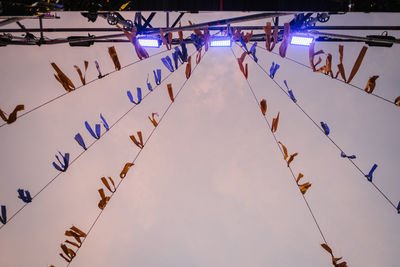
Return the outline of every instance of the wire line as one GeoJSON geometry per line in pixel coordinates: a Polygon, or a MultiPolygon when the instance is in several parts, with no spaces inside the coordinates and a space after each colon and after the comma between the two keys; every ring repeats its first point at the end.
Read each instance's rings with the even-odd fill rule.
{"type": "MultiPolygon", "coordinates": [[[[302,112],[307,117],[311,120],[314,125],[320,130],[323,135],[331,141],[331,142],[339,151],[344,153],[344,152],[341,148],[330,136],[326,135],[323,129],[316,123],[314,119],[310,117],[306,111],[296,102],[296,103],[292,101],[302,112]]],[[[373,186],[387,201],[397,212],[397,207],[380,188],[372,181],[370,182],[373,186]]],[[[263,72],[267,74],[267,75],[281,90],[281,91],[289,97],[288,99],[290,99],[290,95],[286,92],[284,88],[280,85],[272,78],[271,78],[267,72],[259,63],[254,61],[263,72]]],[[[348,158],[347,158],[360,173],[365,177],[366,177],[366,175],[360,168],[352,159],[348,158]]]]}
{"type": "MultiPolygon", "coordinates": [[[[131,163],[134,164],[134,163],[137,159],[148,142],[155,131],[159,126],[161,122],[170,108],[174,102],[171,101],[165,111],[159,119],[157,127],[154,127],[146,140],[143,145],[143,148],[139,150],[139,151],[136,155],[131,163]]],[[[91,231],[94,227],[102,213],[103,213],[104,209],[99,212],[99,213],[86,234],[86,236],[82,241],[82,242],[75,252],[76,255],[77,253],[82,246],[87,237],[91,231]]],[[[189,79],[186,79],[176,94],[174,98],[176,100],[181,91],[184,87],[189,79]]],[[[116,187],[114,192],[111,192],[110,198],[109,203],[111,199],[117,190],[124,179],[120,179],[120,180],[116,187]]],[[[191,77],[199,64],[196,64],[191,73],[191,77]]],[[[204,56],[208,53],[206,51],[203,56],[203,60],[204,60],[204,56]]],[[[66,265],[68,266],[71,264],[72,260],[66,265]]],[[[195,51],[192,55],[196,52],[197,51],[195,51]]]]}
{"type": "MultiPolygon", "coordinates": [[[[75,158],[70,162],[69,167],[87,151],[98,141],[107,133],[119,122],[131,111],[137,106],[140,104],[137,104],[132,107],[126,112],[110,126],[108,131],[106,131],[102,134],[101,135],[99,139],[95,139],[90,145],[88,145],[86,150],[84,150],[75,158]]],[[[46,185],[39,190],[36,194],[32,196],[32,200],[36,197],[58,178],[63,172],[60,172],[52,178],[46,185]]],[[[0,230],[6,225],[19,213],[30,203],[26,203],[18,209],[13,215],[9,217],[6,223],[0,226],[0,230]]],[[[171,72],[161,81],[160,85],[173,74],[175,72],[171,72]]],[[[152,91],[147,93],[147,94],[143,96],[142,101],[149,95],[152,91]]],[[[158,87],[160,86],[156,85],[153,89],[153,91],[158,87]]],[[[198,51],[194,51],[191,55],[192,56],[198,51]]]]}
{"type": "MultiPolygon", "coordinates": [[[[323,240],[324,240],[325,244],[327,244],[327,242],[319,224],[307,200],[303,194],[301,194],[314,221],[323,240]]],[[[257,98],[251,85],[247,79],[246,80],[247,84],[255,100],[258,107],[260,108],[259,100],[257,98]]],[[[282,155],[284,155],[284,153],[280,145],[279,144],[275,134],[271,130],[271,132],[276,143],[282,155]]],[[[296,184],[298,189],[298,185],[296,181],[296,178],[292,169],[289,165],[288,167],[296,184]]],[[[271,124],[270,124],[265,116],[262,116],[266,122],[269,128],[270,130],[271,128],[271,124]]],[[[236,56],[232,48],[231,49],[232,53],[236,60],[236,56]]]]}

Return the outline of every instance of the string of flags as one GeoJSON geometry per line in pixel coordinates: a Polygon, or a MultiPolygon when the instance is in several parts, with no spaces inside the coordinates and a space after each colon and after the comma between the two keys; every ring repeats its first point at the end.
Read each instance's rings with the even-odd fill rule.
{"type": "Polygon", "coordinates": [[[24,110],[24,105],[17,105],[14,109],[8,116],[8,118],[5,113],[0,108],[0,116],[4,122],[5,121],[8,124],[10,124],[16,121],[17,119],[17,112],[24,110]]]}

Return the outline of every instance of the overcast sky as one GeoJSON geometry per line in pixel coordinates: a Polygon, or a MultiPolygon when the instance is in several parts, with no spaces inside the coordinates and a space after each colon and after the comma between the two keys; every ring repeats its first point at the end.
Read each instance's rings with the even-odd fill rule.
{"type": "MultiPolygon", "coordinates": [[[[151,137],[73,260],[71,266],[332,266],[330,255],[321,248],[322,238],[295,182],[239,68],[230,48],[210,48],[151,137]]],[[[249,81],[258,99],[266,98],[268,105],[267,118],[270,122],[280,111],[280,119],[276,136],[288,149],[290,154],[299,153],[291,165],[295,174],[304,173],[303,181],[313,183],[305,195],[328,243],[337,257],[341,257],[352,266],[399,266],[400,215],[349,161],[340,157],[340,152],[258,66],[247,57],[249,81]]],[[[0,266],[65,266],[66,262],[59,256],[61,243],[66,240],[65,230],[74,225],[87,232],[100,211],[97,205],[100,199],[97,189],[104,187],[99,178],[109,176],[119,183],[119,174],[126,162],[132,161],[139,151],[128,136],[141,130],[146,140],[153,128],[147,117],[153,112],[164,113],[170,102],[166,83],[172,83],[175,94],[186,79],[183,66],[176,71],[55,180],[0,231],[0,266]]],[[[83,151],[73,138],[79,131],[88,145],[95,141],[85,129],[84,122],[100,123],[100,112],[111,125],[133,106],[125,95],[128,88],[134,95],[138,86],[147,94],[146,77],[154,85],[152,69],[161,68],[163,77],[169,74],[159,58],[172,53],[166,52],[93,82],[19,119],[14,123],[0,128],[1,152],[0,205],[7,205],[7,217],[11,217],[24,204],[17,196],[17,188],[29,190],[33,196],[59,172],[52,167],[57,151],[69,152],[73,160],[83,151]]],[[[331,129],[330,137],[348,154],[357,154],[356,164],[366,173],[377,162],[374,181],[396,206],[400,198],[400,181],[398,173],[400,143],[398,139],[400,108],[274,54],[258,48],[257,55],[261,66],[268,71],[273,60],[281,66],[274,78],[281,86],[286,79],[301,107],[318,123],[324,120],[331,129]]],[[[61,85],[55,80],[50,62],[55,62],[72,80],[77,87],[81,83],[73,65],[83,66],[83,61],[88,60],[87,82],[98,77],[93,60],[98,60],[103,74],[112,71],[114,67],[107,50],[108,44],[96,44],[87,49],[65,45],[33,47],[1,46],[0,81],[0,108],[9,114],[17,104],[24,104],[27,111],[65,92],[61,85]]],[[[399,45],[388,48],[369,47],[360,69],[352,83],[363,88],[371,75],[380,75],[374,93],[393,100],[399,95],[399,45]]],[[[332,16],[327,25],[396,25],[400,20],[399,14],[352,14],[332,16]]],[[[93,24],[78,13],[59,13],[60,20],[45,20],[44,27],[109,27],[101,17],[93,24]]],[[[183,16],[182,25],[186,25],[189,18],[193,23],[248,14],[206,12],[183,16]]],[[[344,65],[348,76],[363,43],[344,43],[344,65]]],[[[115,44],[122,67],[138,59],[130,43],[115,44]]],[[[287,56],[308,65],[308,48],[288,46],[287,56]]],[[[317,43],[316,48],[332,54],[334,73],[339,59],[337,43],[317,43]]],[[[152,26],[164,25],[165,16],[158,12],[152,26]]],[[[27,20],[22,23],[27,27],[38,27],[38,20],[27,20]]],[[[350,33],[362,36],[382,33],[357,31],[350,33]]],[[[266,19],[243,24],[265,25],[266,19]]],[[[238,58],[242,50],[234,45],[233,51],[238,58]]],[[[150,55],[158,52],[162,49],[148,49],[150,55]]],[[[287,15],[280,22],[288,22],[292,17],[287,15]]],[[[389,31],[390,36],[400,37],[397,32],[389,31]]],[[[188,45],[189,53],[195,52],[193,45],[188,45]]],[[[133,13],[123,13],[128,18],[133,18],[133,13]]],[[[61,35],[47,34],[48,38],[61,35]]],[[[172,12],[171,20],[178,16],[172,12]]]]}

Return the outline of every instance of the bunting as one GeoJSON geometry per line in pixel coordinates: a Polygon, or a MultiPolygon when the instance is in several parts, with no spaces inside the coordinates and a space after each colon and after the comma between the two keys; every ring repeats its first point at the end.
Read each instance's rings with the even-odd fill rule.
{"type": "Polygon", "coordinates": [[[88,66],[89,62],[85,60],[84,63],[84,74],[82,74],[82,72],[80,68],[76,65],[74,65],[74,67],[78,73],[79,76],[83,86],[84,85],[86,84],[86,73],[88,66]]]}
{"type": "Polygon", "coordinates": [[[62,85],[67,92],[71,92],[71,91],[75,90],[75,87],[71,80],[67,77],[64,72],[62,72],[60,68],[53,62],[51,64],[52,68],[53,67],[57,74],[54,74],[54,76],[58,82],[62,85]]]}
{"type": "Polygon", "coordinates": [[[139,141],[136,139],[134,135],[132,135],[130,136],[131,140],[136,144],[134,145],[138,146],[141,150],[144,146],[144,144],[142,136],[142,132],[140,131],[137,132],[139,140],[139,141]]]}
{"type": "Polygon", "coordinates": [[[305,176],[301,173],[299,173],[296,182],[302,194],[304,195],[311,186],[311,183],[307,182],[303,184],[299,184],[299,181],[305,176]]]}
{"type": "Polygon", "coordinates": [[[262,99],[260,103],[260,107],[263,115],[265,116],[267,111],[267,103],[265,99],[262,99]]]}
{"type": "Polygon", "coordinates": [[[154,116],[158,116],[157,117],[159,116],[158,113],[152,113],[152,115],[151,119],[149,115],[148,117],[150,121],[154,126],[155,127],[159,126],[158,125],[158,123],[155,119],[154,116]]]}
{"type": "Polygon", "coordinates": [[[168,92],[170,98],[173,103],[174,101],[174,96],[172,86],[172,84],[167,84],[168,92]]]}
{"type": "Polygon", "coordinates": [[[331,249],[327,244],[321,244],[322,247],[330,254],[332,258],[332,262],[333,266],[338,267],[347,267],[347,263],[346,262],[338,263],[342,258],[343,257],[337,258],[335,258],[331,249]]]}
{"type": "Polygon", "coordinates": [[[130,101],[131,102],[137,105],[138,104],[140,104],[142,100],[142,93],[141,88],[138,87],[137,90],[137,100],[138,98],[137,102],[135,101],[134,100],[131,92],[129,91],[131,90],[127,90],[127,95],[130,101]]]}
{"type": "Polygon", "coordinates": [[[60,165],[60,166],[54,162],[52,164],[58,171],[65,172],[68,168],[69,164],[69,160],[70,156],[69,153],[65,153],[65,155],[63,155],[60,151],[59,153],[63,160],[63,162],[62,163],[57,155],[55,155],[55,156],[58,161],[60,165]]]}
{"type": "Polygon", "coordinates": [[[267,26],[262,28],[264,29],[266,36],[266,49],[271,52],[275,46],[277,41],[278,35],[278,28],[276,25],[274,28],[273,37],[273,41],[271,46],[271,23],[269,22],[267,22],[266,25],[267,26]]]}
{"type": "Polygon", "coordinates": [[[243,63],[243,62],[247,54],[247,52],[243,52],[240,58],[237,59],[239,66],[239,67],[241,71],[247,80],[248,76],[248,66],[247,62],[244,68],[243,63]]]}
{"type": "Polygon", "coordinates": [[[87,148],[83,139],[80,133],[79,133],[77,134],[76,134],[74,138],[81,147],[85,150],[87,150],[87,148]]]}
{"type": "Polygon", "coordinates": [[[273,118],[271,129],[272,132],[275,133],[277,129],[279,120],[280,113],[279,111],[276,118],[273,118]]]}
{"type": "Polygon", "coordinates": [[[18,194],[18,198],[22,200],[25,203],[30,203],[32,200],[32,198],[29,191],[27,190],[24,191],[23,189],[19,189],[17,190],[18,194]]]}
{"type": "MultiPolygon", "coordinates": [[[[69,230],[65,231],[65,236],[74,238],[76,242],[66,240],[65,243],[72,245],[78,248],[80,248],[83,242],[81,238],[86,238],[87,234],[85,233],[77,227],[76,226],[72,226],[69,230]]],[[[76,255],[76,253],[65,244],[60,244],[61,248],[64,253],[65,254],[59,253],[59,254],[62,258],[68,262],[68,263],[72,261],[72,260],[76,255]]]]}
{"type": "Polygon", "coordinates": [[[16,121],[17,119],[17,112],[24,110],[24,105],[17,105],[7,118],[6,114],[0,109],[0,117],[8,124],[10,124],[16,121]]]}
{"type": "Polygon", "coordinates": [[[280,56],[284,58],[286,55],[287,48],[289,43],[290,28],[290,24],[288,23],[284,23],[284,30],[283,39],[279,48],[279,52],[280,56]]]}
{"type": "Polygon", "coordinates": [[[108,47],[108,51],[111,58],[114,64],[115,68],[115,70],[119,71],[121,68],[121,67],[118,57],[116,50],[114,46],[110,47],[108,47]]]}

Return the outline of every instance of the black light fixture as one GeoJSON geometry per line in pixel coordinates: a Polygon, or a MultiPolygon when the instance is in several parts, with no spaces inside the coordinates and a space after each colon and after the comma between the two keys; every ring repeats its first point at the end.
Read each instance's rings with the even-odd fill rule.
{"type": "Polygon", "coordinates": [[[94,44],[94,40],[92,40],[88,39],[95,36],[93,35],[88,34],[88,37],[84,36],[71,36],[67,38],[68,41],[70,46],[73,47],[88,47],[94,44]],[[85,41],[78,41],[82,39],[85,41]]]}

